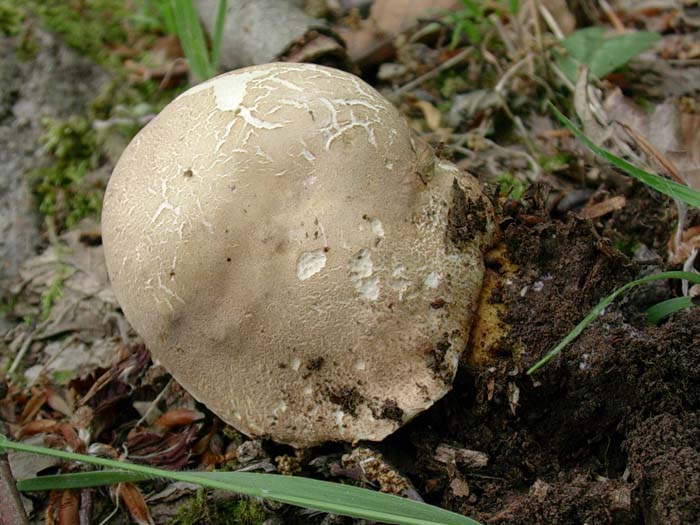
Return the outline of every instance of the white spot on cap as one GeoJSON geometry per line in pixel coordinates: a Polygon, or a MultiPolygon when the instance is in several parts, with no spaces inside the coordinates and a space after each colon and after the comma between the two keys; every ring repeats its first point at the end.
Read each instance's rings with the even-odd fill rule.
{"type": "Polygon", "coordinates": [[[290,365],[292,369],[292,370],[297,371],[299,370],[301,364],[301,360],[296,356],[291,357],[290,365]]]}
{"type": "Polygon", "coordinates": [[[363,299],[374,301],[378,299],[380,290],[379,287],[379,276],[374,277],[360,280],[355,285],[356,289],[359,293],[363,299]]]}
{"type": "Polygon", "coordinates": [[[366,368],[366,364],[364,360],[360,359],[358,359],[357,361],[356,359],[354,366],[356,370],[361,371],[365,370],[366,368]]]}
{"type": "Polygon", "coordinates": [[[371,258],[371,252],[367,249],[362,249],[354,255],[348,262],[349,277],[356,290],[363,299],[374,301],[378,299],[379,295],[379,276],[372,277],[373,269],[373,264],[371,258]]]}
{"type": "Polygon", "coordinates": [[[371,254],[369,250],[365,248],[356,253],[348,262],[348,267],[351,280],[357,281],[371,276],[373,271],[373,264],[371,258],[371,254]]]}
{"type": "Polygon", "coordinates": [[[286,403],[283,400],[279,400],[275,405],[273,412],[276,415],[281,412],[283,412],[282,413],[286,411],[287,407],[286,403]]]}
{"type": "Polygon", "coordinates": [[[424,285],[426,288],[433,289],[437,288],[439,286],[441,279],[440,275],[436,272],[432,272],[424,279],[424,285]]]}
{"type": "Polygon", "coordinates": [[[314,250],[316,251],[304,252],[298,257],[296,273],[298,278],[302,281],[308,279],[319,272],[325,267],[327,259],[325,252],[322,250],[314,250]]]}
{"type": "Polygon", "coordinates": [[[342,426],[343,424],[344,412],[341,410],[337,410],[333,412],[333,416],[335,420],[337,426],[342,426]]]}
{"type": "Polygon", "coordinates": [[[312,395],[313,391],[313,388],[310,386],[305,386],[303,390],[303,393],[308,396],[308,395],[312,395]]]}
{"type": "Polygon", "coordinates": [[[372,231],[376,236],[384,238],[383,237],[385,236],[385,232],[383,228],[382,222],[378,219],[373,219],[371,222],[371,227],[372,231]]]}
{"type": "Polygon", "coordinates": [[[246,72],[232,74],[212,79],[192,88],[180,96],[185,97],[193,95],[201,91],[213,88],[215,98],[217,107],[222,111],[229,111],[237,109],[242,103],[246,93],[248,83],[259,78],[269,76],[271,72],[264,70],[255,70],[246,72]]]}

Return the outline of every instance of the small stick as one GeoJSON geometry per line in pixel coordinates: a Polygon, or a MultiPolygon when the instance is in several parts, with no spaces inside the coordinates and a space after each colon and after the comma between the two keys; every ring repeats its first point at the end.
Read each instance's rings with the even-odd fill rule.
{"type": "Polygon", "coordinates": [[[599,4],[614,27],[617,33],[622,34],[627,32],[626,28],[611,6],[607,0],[599,0],[599,4]]]}
{"type": "Polygon", "coordinates": [[[29,521],[25,512],[24,507],[8,462],[7,453],[0,453],[0,525],[29,525],[29,521]]]}
{"type": "Polygon", "coordinates": [[[472,48],[468,47],[456,55],[451,58],[446,60],[432,70],[407,83],[396,90],[394,94],[400,95],[408,91],[437,76],[442,72],[455,66],[467,58],[472,52],[472,48]]]}

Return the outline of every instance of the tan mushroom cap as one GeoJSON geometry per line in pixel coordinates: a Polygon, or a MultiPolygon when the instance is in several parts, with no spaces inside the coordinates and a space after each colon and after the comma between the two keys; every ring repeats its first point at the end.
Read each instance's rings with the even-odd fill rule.
{"type": "Polygon", "coordinates": [[[296,446],[307,446],[330,440],[380,440],[448,392],[467,337],[483,274],[482,250],[489,244],[494,229],[491,206],[474,179],[440,160],[414,138],[398,111],[374,89],[351,74],[316,65],[277,63],[236,70],[194,87],[172,102],[132,140],[116,167],[107,188],[102,219],[105,254],[114,291],[127,318],[157,358],[184,388],[228,423],[250,436],[264,436],[296,446]]]}

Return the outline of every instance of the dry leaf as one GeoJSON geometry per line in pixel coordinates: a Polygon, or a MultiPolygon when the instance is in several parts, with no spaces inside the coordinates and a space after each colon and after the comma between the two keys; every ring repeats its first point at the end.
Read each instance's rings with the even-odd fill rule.
{"type": "Polygon", "coordinates": [[[389,35],[394,36],[414,26],[420,18],[439,15],[448,10],[455,10],[460,8],[460,2],[456,0],[375,0],[370,10],[370,18],[376,25],[379,30],[389,35]]]}
{"type": "Polygon", "coordinates": [[[79,525],[79,493],[74,490],[62,490],[58,505],[58,525],[79,525]]]}
{"type": "Polygon", "coordinates": [[[468,497],[470,494],[470,490],[469,486],[465,480],[458,478],[454,478],[450,483],[450,487],[452,492],[455,496],[462,497],[468,497]]]}
{"type": "Polygon", "coordinates": [[[626,203],[626,200],[624,196],[616,196],[595,204],[588,205],[579,212],[578,216],[585,219],[594,219],[620,209],[624,207],[626,203]]]}
{"type": "Polygon", "coordinates": [[[153,425],[159,427],[166,429],[170,429],[179,426],[183,426],[191,424],[204,418],[204,414],[195,410],[184,408],[177,408],[168,411],[157,419],[153,425]]]}
{"type": "Polygon", "coordinates": [[[117,492],[118,495],[124,503],[136,524],[140,525],[155,525],[147,505],[138,487],[132,483],[123,483],[118,485],[117,492]]]}
{"type": "Polygon", "coordinates": [[[433,131],[439,131],[442,117],[442,113],[429,102],[422,100],[415,101],[415,105],[421,109],[425,118],[427,126],[433,131]]]}

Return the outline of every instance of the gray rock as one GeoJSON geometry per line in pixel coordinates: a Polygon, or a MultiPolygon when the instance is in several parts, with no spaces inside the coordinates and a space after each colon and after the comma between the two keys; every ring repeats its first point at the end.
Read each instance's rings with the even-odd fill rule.
{"type": "Polygon", "coordinates": [[[38,53],[31,61],[23,62],[17,56],[18,38],[0,38],[0,261],[0,298],[4,297],[10,284],[17,279],[19,266],[26,258],[34,255],[40,242],[40,218],[26,178],[24,174],[49,162],[39,139],[44,132],[41,122],[44,117],[65,118],[74,114],[85,114],[87,104],[99,91],[100,86],[108,80],[108,74],[100,67],[66,47],[56,36],[34,28],[33,35],[38,45],[38,53]]]}

